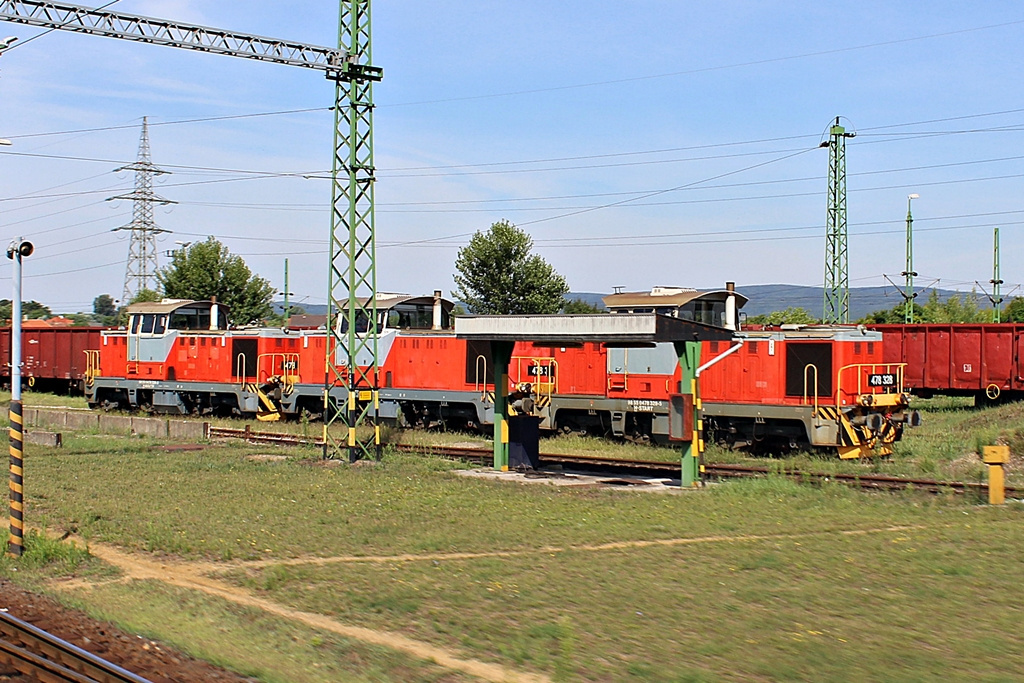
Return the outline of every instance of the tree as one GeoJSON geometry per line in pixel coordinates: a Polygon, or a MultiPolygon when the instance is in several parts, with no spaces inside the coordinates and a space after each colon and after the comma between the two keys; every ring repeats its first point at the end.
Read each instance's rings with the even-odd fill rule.
{"type": "Polygon", "coordinates": [[[562,312],[565,314],[591,314],[608,313],[607,309],[601,308],[578,298],[565,302],[562,312]]]}
{"type": "Polygon", "coordinates": [[[1008,322],[1024,322],[1024,297],[1014,297],[1010,302],[1003,310],[1001,319],[1008,322]]]}
{"type": "Polygon", "coordinates": [[[987,322],[991,321],[991,312],[981,308],[978,296],[975,290],[962,295],[953,295],[942,301],[935,290],[932,291],[923,307],[924,311],[922,322],[945,323],[964,323],[987,322]]]}
{"type": "MultiPolygon", "coordinates": [[[[22,302],[22,316],[29,319],[44,319],[52,316],[52,312],[50,308],[34,300],[32,301],[22,302]]],[[[2,299],[0,302],[0,319],[9,320],[12,314],[12,301],[8,299],[2,299]]]]}
{"type": "MultiPolygon", "coordinates": [[[[890,309],[881,309],[870,313],[866,316],[857,322],[867,324],[882,324],[905,323],[905,316],[906,302],[902,302],[890,309]]],[[[915,323],[927,322],[925,315],[925,309],[917,303],[912,303],[915,323]]]]}
{"type": "Polygon", "coordinates": [[[93,313],[98,316],[110,316],[115,315],[117,311],[114,299],[108,294],[101,294],[94,299],[93,306],[93,313]]]}
{"type": "Polygon", "coordinates": [[[454,279],[457,289],[452,292],[453,296],[466,304],[476,314],[534,314],[557,313],[565,305],[564,296],[569,290],[564,278],[539,256],[530,254],[533,244],[530,236],[505,219],[491,225],[488,231],[475,233],[467,246],[459,250],[455,265],[457,272],[454,279]]]}
{"type": "Polygon", "coordinates": [[[273,312],[270,304],[274,289],[267,280],[252,274],[241,257],[230,254],[227,248],[212,236],[206,240],[173,252],[172,262],[158,273],[157,277],[166,297],[199,300],[215,299],[229,308],[231,324],[240,325],[251,323],[267,317],[273,312]]]}
{"type": "Polygon", "coordinates": [[[801,307],[789,307],[781,311],[775,311],[765,314],[749,317],[746,321],[748,325],[770,325],[793,324],[816,324],[820,321],[815,318],[805,309],[801,307]]]}

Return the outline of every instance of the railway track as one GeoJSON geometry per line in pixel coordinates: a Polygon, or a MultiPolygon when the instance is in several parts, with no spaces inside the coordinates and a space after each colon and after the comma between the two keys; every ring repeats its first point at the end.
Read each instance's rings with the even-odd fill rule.
{"type": "MultiPolygon", "coordinates": [[[[934,493],[946,492],[965,493],[987,496],[988,488],[987,483],[939,480],[866,473],[862,474],[811,472],[801,470],[731,464],[705,464],[705,476],[714,479],[745,478],[779,475],[810,483],[838,482],[868,490],[919,490],[934,493]]],[[[621,476],[678,477],[680,473],[680,463],[632,459],[622,459],[575,455],[540,454],[541,464],[567,466],[621,476]]],[[[214,437],[243,438],[251,442],[284,445],[322,445],[322,440],[294,435],[239,429],[211,427],[210,435],[214,437]]],[[[492,452],[487,449],[456,447],[395,445],[398,451],[430,454],[469,461],[485,465],[491,462],[492,452]]],[[[1007,486],[1005,492],[1007,497],[1024,499],[1024,488],[1007,486]]]]}
{"type": "Polygon", "coordinates": [[[32,680],[50,683],[150,683],[149,681],[12,616],[0,611],[0,664],[7,666],[32,680]]]}

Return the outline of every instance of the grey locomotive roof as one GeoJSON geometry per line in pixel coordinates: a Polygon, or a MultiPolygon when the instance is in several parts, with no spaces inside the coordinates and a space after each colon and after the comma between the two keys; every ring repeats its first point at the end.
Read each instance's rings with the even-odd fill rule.
{"type": "Polygon", "coordinates": [[[603,302],[608,308],[641,307],[678,307],[697,299],[723,300],[730,295],[735,295],[738,309],[747,303],[748,298],[737,292],[725,290],[714,290],[701,292],[695,289],[679,288],[657,287],[650,291],[640,292],[624,292],[613,294],[603,297],[603,302]]]}
{"type": "Polygon", "coordinates": [[[166,299],[160,302],[139,302],[128,306],[126,311],[130,314],[154,314],[171,313],[182,308],[210,309],[215,304],[219,306],[222,310],[226,311],[227,307],[222,303],[210,301],[199,301],[183,299],[166,299]]]}
{"type": "Polygon", "coordinates": [[[604,342],[610,345],[666,341],[729,340],[733,333],[726,329],[662,315],[641,314],[529,315],[458,316],[455,320],[455,331],[458,338],[501,341],[536,341],[573,343],[588,342],[604,342]]]}

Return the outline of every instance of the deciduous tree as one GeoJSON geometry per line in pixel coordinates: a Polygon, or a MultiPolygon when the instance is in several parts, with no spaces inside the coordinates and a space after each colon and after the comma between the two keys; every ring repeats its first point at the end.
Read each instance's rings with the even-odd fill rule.
{"type": "Polygon", "coordinates": [[[231,324],[243,325],[268,317],[272,311],[270,303],[274,290],[267,280],[252,273],[241,257],[230,254],[226,247],[212,236],[206,240],[173,252],[172,262],[158,273],[158,279],[166,297],[199,300],[207,300],[214,297],[229,308],[231,324]]]}
{"type": "Polygon", "coordinates": [[[475,233],[467,246],[459,250],[454,279],[457,289],[452,292],[453,296],[467,305],[472,312],[479,314],[547,314],[559,312],[565,304],[564,296],[568,291],[567,282],[542,257],[530,253],[533,245],[532,240],[526,233],[508,221],[503,220],[493,224],[488,231],[475,233]]]}

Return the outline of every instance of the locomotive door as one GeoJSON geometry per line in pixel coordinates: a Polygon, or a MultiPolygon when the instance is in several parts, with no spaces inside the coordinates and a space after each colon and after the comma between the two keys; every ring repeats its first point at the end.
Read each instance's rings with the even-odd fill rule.
{"type": "Polygon", "coordinates": [[[625,391],[628,387],[628,372],[629,348],[607,347],[607,389],[610,391],[625,391]]]}

